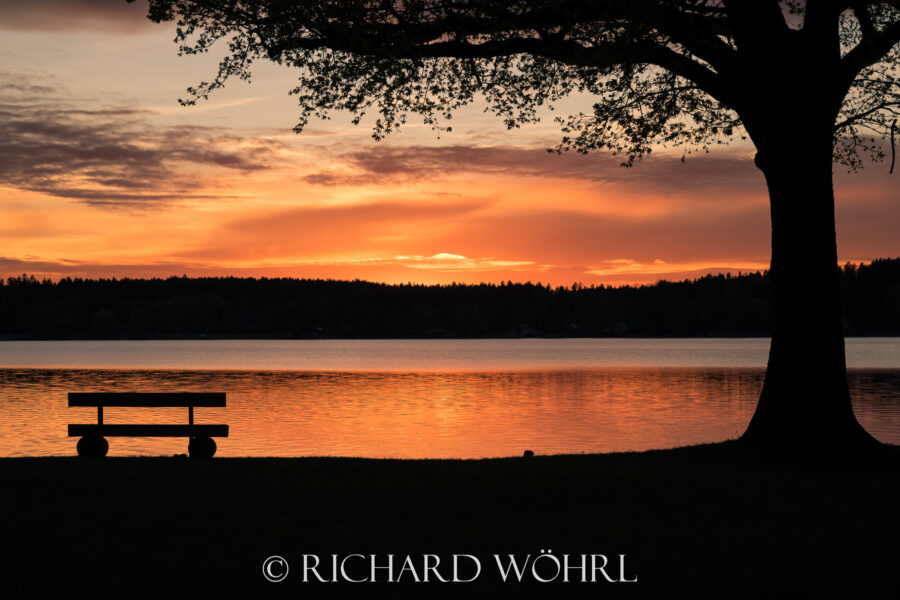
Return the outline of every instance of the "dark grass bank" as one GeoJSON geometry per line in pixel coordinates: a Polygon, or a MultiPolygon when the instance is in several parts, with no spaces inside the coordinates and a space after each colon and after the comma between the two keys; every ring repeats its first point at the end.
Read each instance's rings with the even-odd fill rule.
{"type": "MultiPolygon", "coordinates": [[[[333,598],[360,597],[461,598],[515,597],[566,598],[892,598],[900,584],[900,460],[891,458],[855,464],[794,463],[746,458],[729,443],[672,450],[627,454],[544,457],[469,461],[428,460],[416,461],[321,458],[218,458],[207,462],[170,458],[48,458],[0,459],[3,518],[3,597],[66,597],[333,598]],[[379,565],[395,554],[395,576],[404,557],[411,555],[421,578],[423,554],[437,554],[447,576],[453,554],[475,555],[483,570],[473,583],[415,583],[407,570],[401,583],[302,583],[302,554],[316,554],[323,560],[319,573],[330,576],[330,555],[375,554],[379,565]],[[570,582],[536,583],[530,574],[520,583],[502,583],[493,554],[535,557],[547,549],[578,564],[581,554],[605,554],[611,561],[606,573],[618,577],[618,555],[626,554],[626,578],[638,577],[637,583],[580,583],[580,570],[570,571],[570,582]],[[283,583],[269,583],[262,575],[262,564],[271,554],[285,557],[291,570],[283,583]]],[[[461,578],[472,576],[463,560],[461,578]]],[[[545,558],[545,577],[553,572],[545,558]]]]}

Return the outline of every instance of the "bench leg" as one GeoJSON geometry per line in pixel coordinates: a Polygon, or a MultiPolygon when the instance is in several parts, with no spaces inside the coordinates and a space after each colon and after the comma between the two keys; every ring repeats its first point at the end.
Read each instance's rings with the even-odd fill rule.
{"type": "Polygon", "coordinates": [[[189,441],[188,452],[191,458],[212,458],[216,452],[217,446],[214,440],[210,437],[191,437],[189,441]]]}
{"type": "Polygon", "coordinates": [[[77,452],[80,457],[103,457],[107,454],[109,447],[107,440],[103,437],[99,435],[89,435],[80,438],[76,446],[77,452]]]}

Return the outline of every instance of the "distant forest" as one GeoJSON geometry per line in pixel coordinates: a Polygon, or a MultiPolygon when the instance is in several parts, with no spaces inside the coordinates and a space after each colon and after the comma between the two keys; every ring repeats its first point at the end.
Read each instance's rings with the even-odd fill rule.
{"type": "MultiPolygon", "coordinates": [[[[393,285],[356,281],[261,278],[78,279],[42,280],[26,275],[0,280],[0,338],[7,339],[314,338],[565,337],[655,336],[734,336],[767,335],[771,327],[770,282],[766,272],[735,275],[708,275],[695,280],[636,286],[553,287],[529,283],[426,285],[393,285]]],[[[876,260],[869,264],[846,264],[840,272],[847,335],[883,335],[900,333],[900,258],[876,260]]]]}

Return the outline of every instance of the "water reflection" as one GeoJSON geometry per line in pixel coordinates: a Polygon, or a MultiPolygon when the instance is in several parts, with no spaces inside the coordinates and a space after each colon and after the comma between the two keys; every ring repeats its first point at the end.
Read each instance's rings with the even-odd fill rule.
{"type": "MultiPolygon", "coordinates": [[[[248,456],[347,455],[377,457],[475,457],[519,455],[526,447],[541,453],[601,452],[658,448],[722,440],[740,435],[752,415],[764,375],[761,369],[729,368],[607,368],[597,369],[496,372],[425,372],[403,373],[345,372],[112,370],[82,369],[0,369],[0,456],[74,454],[75,439],[65,436],[68,422],[94,422],[96,412],[89,408],[67,408],[66,393],[72,391],[227,391],[229,407],[196,409],[197,423],[228,422],[233,437],[219,440],[219,456],[248,456]]],[[[866,370],[850,372],[856,412],[864,426],[882,441],[900,444],[900,370],[866,370]]],[[[187,440],[111,438],[110,455],[184,453],[187,440]]],[[[187,422],[185,409],[107,408],[106,422],[187,422]]]]}

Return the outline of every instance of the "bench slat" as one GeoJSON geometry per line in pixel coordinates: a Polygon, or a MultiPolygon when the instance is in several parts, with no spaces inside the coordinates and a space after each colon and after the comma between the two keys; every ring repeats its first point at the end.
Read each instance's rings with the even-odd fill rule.
{"type": "Polygon", "coordinates": [[[229,437],[229,425],[209,424],[192,425],[176,424],[106,424],[102,425],[92,424],[68,424],[68,437],[80,437],[88,435],[95,435],[123,437],[125,436],[144,437],[229,437]]]}
{"type": "Polygon", "coordinates": [[[69,392],[68,397],[68,403],[70,407],[190,407],[226,407],[226,393],[221,393],[178,392],[174,393],[143,393],[129,392],[121,393],[99,392],[69,392]]]}

